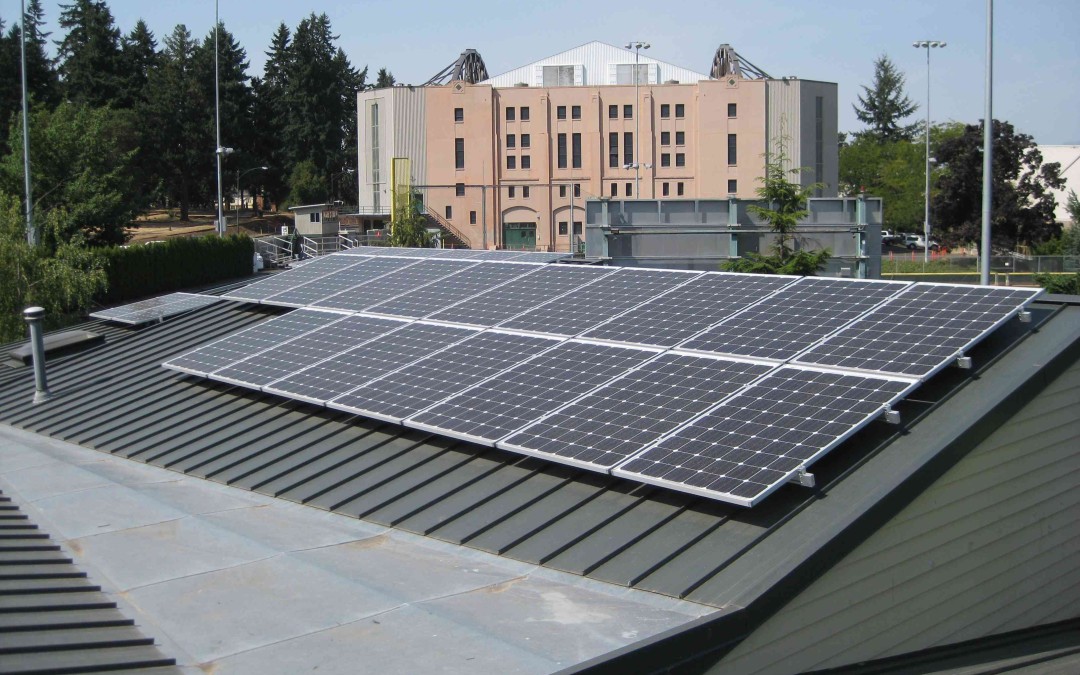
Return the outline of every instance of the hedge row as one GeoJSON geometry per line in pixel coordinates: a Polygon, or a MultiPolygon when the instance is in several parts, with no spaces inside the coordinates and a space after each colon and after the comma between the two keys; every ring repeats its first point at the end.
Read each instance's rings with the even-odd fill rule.
{"type": "Polygon", "coordinates": [[[160,242],[103,249],[108,275],[108,287],[100,301],[104,304],[113,304],[137,298],[196,287],[252,274],[254,243],[247,235],[229,235],[223,238],[213,236],[170,239],[160,242]]]}

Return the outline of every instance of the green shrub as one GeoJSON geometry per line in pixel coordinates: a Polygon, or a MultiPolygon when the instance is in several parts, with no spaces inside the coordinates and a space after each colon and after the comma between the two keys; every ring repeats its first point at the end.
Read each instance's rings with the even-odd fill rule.
{"type": "Polygon", "coordinates": [[[1047,293],[1055,294],[1080,295],[1080,272],[1071,275],[1065,274],[1047,274],[1035,275],[1035,282],[1046,289],[1047,293]]]}
{"type": "Polygon", "coordinates": [[[171,239],[161,242],[103,249],[108,277],[108,288],[99,300],[106,304],[113,304],[137,298],[209,284],[252,274],[254,242],[246,235],[229,235],[223,238],[215,236],[171,239]]]}

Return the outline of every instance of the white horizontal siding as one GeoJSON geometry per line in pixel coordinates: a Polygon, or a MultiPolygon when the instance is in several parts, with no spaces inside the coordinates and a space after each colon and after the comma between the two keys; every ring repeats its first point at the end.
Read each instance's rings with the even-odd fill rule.
{"type": "MultiPolygon", "coordinates": [[[[522,66],[481,82],[496,87],[512,87],[522,82],[536,86],[537,74],[543,65],[576,65],[582,70],[580,86],[600,86],[610,84],[609,64],[635,64],[635,51],[596,41],[522,66]]],[[[648,57],[647,52],[641,51],[639,63],[652,64],[650,71],[650,83],[661,83],[668,80],[676,80],[682,83],[691,83],[710,79],[708,75],[648,57]]]]}

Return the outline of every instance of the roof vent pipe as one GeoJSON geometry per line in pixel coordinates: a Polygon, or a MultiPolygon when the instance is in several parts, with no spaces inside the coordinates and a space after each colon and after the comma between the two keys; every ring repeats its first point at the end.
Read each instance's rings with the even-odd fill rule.
{"type": "Polygon", "coordinates": [[[24,309],[24,317],[29,325],[35,378],[36,391],[33,399],[35,404],[47,401],[52,397],[48,389],[46,377],[45,362],[45,354],[42,323],[45,312],[44,308],[35,306],[24,309]]]}

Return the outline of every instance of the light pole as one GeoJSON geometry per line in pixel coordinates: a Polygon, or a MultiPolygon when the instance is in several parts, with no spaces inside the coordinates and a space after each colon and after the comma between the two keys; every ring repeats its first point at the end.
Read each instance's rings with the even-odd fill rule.
{"type": "Polygon", "coordinates": [[[634,75],[635,93],[634,114],[636,126],[635,131],[635,145],[634,160],[633,164],[635,169],[635,199],[640,198],[640,191],[639,187],[640,177],[640,110],[639,105],[640,101],[639,90],[640,79],[639,74],[639,65],[640,49],[650,49],[650,44],[642,41],[631,41],[626,44],[625,49],[635,49],[635,62],[634,75]]]}
{"type": "Polygon", "coordinates": [[[32,246],[37,244],[36,231],[33,224],[33,214],[29,143],[28,99],[27,86],[27,65],[25,48],[26,36],[26,21],[25,2],[21,2],[21,18],[20,41],[21,67],[22,120],[23,132],[23,153],[24,167],[26,235],[28,244],[32,246]]]}
{"type": "Polygon", "coordinates": [[[982,205],[980,279],[982,285],[990,285],[991,229],[992,201],[993,118],[992,113],[993,49],[993,0],[987,0],[985,96],[983,164],[983,186],[982,205]]]}
{"type": "Polygon", "coordinates": [[[913,48],[926,48],[927,72],[926,126],[925,131],[925,144],[926,148],[925,159],[925,206],[924,229],[924,265],[929,259],[931,226],[930,221],[930,185],[931,171],[930,148],[930,126],[931,122],[930,111],[930,52],[932,48],[944,48],[948,44],[944,41],[930,40],[921,40],[913,43],[913,48]]]}
{"type": "Polygon", "coordinates": [[[226,225],[224,221],[222,190],[222,163],[223,155],[231,153],[232,148],[223,148],[221,144],[221,135],[219,89],[219,50],[218,46],[219,18],[219,2],[215,0],[215,13],[214,44],[215,54],[214,63],[215,69],[214,73],[215,85],[216,162],[217,178],[217,224],[216,231],[219,236],[223,236],[226,232],[226,225]]]}
{"type": "Polygon", "coordinates": [[[267,166],[260,166],[258,167],[251,168],[242,172],[239,170],[236,171],[236,191],[239,198],[239,203],[236,210],[236,219],[237,235],[240,231],[239,218],[239,212],[243,202],[243,197],[240,191],[240,178],[253,171],[264,171],[270,168],[267,166]]]}

